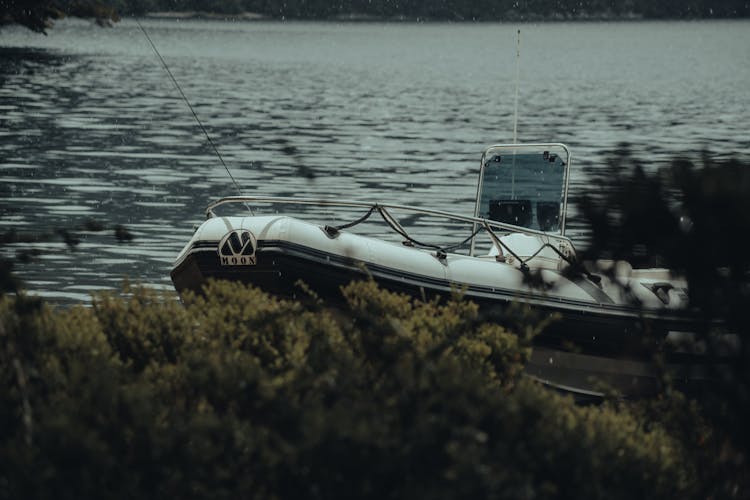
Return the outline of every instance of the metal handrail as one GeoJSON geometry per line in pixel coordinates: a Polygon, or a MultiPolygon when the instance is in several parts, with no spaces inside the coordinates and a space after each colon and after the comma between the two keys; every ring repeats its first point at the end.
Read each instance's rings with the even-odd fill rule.
{"type": "Polygon", "coordinates": [[[211,218],[215,216],[214,209],[225,204],[242,203],[282,203],[304,205],[314,205],[328,207],[357,208],[370,209],[379,207],[390,210],[400,210],[469,223],[474,225],[479,224],[486,228],[496,228],[504,231],[536,235],[548,238],[547,244],[551,240],[566,242],[575,253],[573,242],[569,238],[563,235],[550,233],[497,221],[473,216],[467,216],[444,211],[406,205],[367,202],[348,200],[338,200],[307,198],[263,196],[228,196],[215,201],[209,204],[206,209],[206,217],[211,218]]]}

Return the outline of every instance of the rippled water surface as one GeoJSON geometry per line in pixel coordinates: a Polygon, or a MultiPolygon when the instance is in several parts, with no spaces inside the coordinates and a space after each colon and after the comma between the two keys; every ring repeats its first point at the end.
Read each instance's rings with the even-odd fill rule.
{"type": "MultiPolygon", "coordinates": [[[[378,24],[248,23],[150,20],[143,22],[246,194],[307,196],[389,201],[472,214],[478,159],[485,145],[512,141],[516,29],[522,29],[518,138],[523,142],[558,141],[570,145],[574,155],[571,195],[587,189],[585,170],[596,169],[620,142],[629,142],[637,155],[652,165],[705,150],[717,155],[747,155],[750,140],[750,22],[491,24],[378,24]]],[[[30,290],[57,301],[86,300],[91,291],[118,286],[123,277],[171,290],[168,273],[173,260],[211,200],[237,192],[134,20],[124,20],[108,30],[80,21],[59,22],[46,37],[16,28],[3,28],[0,39],[0,232],[16,230],[28,239],[68,227],[81,242],[70,252],[61,237],[36,243],[4,245],[0,251],[12,255],[20,246],[37,248],[39,257],[16,268],[30,290]],[[135,238],[120,244],[113,234],[113,226],[124,225],[135,238]],[[106,225],[104,232],[81,229],[91,219],[106,225]]]]}

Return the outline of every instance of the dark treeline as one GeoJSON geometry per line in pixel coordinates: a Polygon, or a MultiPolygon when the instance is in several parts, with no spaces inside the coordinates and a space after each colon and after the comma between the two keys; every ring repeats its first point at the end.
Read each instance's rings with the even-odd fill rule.
{"type": "Polygon", "coordinates": [[[115,5],[122,14],[140,14],[157,11],[193,11],[226,14],[236,14],[242,12],[251,12],[274,18],[321,19],[354,16],[462,21],[467,20],[488,21],[530,19],[644,18],[708,18],[747,17],[750,13],[750,2],[743,0],[667,0],[656,2],[649,0],[627,0],[614,2],[610,0],[479,0],[341,0],[334,2],[326,0],[115,0],[115,5]]]}
{"type": "Polygon", "coordinates": [[[0,0],[0,27],[7,24],[19,24],[37,32],[46,33],[46,29],[50,28],[56,20],[69,16],[94,19],[101,25],[107,25],[111,22],[119,19],[116,8],[125,6],[116,1],[112,2],[96,0],[0,0]]]}
{"type": "Polygon", "coordinates": [[[649,0],[626,0],[619,2],[608,0],[341,0],[334,2],[323,0],[0,0],[0,24],[20,24],[38,32],[45,33],[55,20],[67,16],[92,18],[103,25],[119,19],[119,15],[142,15],[155,12],[190,12],[229,16],[244,13],[251,13],[270,19],[360,19],[462,21],[499,21],[605,19],[692,19],[750,17],[750,0],[667,0],[656,2],[649,0]]]}

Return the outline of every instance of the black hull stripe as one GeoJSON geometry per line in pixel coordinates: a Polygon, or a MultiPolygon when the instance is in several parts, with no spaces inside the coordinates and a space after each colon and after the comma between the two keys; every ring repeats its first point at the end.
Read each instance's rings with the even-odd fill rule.
{"type": "MultiPolygon", "coordinates": [[[[541,297],[537,294],[506,288],[475,285],[422,275],[373,263],[341,256],[284,240],[260,240],[258,244],[258,255],[278,253],[284,255],[289,255],[303,260],[312,261],[324,268],[333,266],[350,271],[359,276],[370,274],[375,278],[397,281],[416,287],[422,287],[445,293],[450,293],[455,290],[462,291],[467,298],[502,301],[521,301],[533,305],[559,310],[569,310],[578,313],[584,312],[596,316],[618,317],[636,319],[642,317],[679,324],[690,320],[685,314],[647,313],[637,307],[614,304],[608,296],[609,303],[598,302],[594,303],[556,297],[541,297]]],[[[175,265],[173,275],[184,261],[194,252],[204,253],[209,251],[216,254],[219,242],[201,241],[194,244],[179,263],[175,265]]],[[[601,295],[607,296],[593,284],[589,287],[580,287],[596,301],[597,299],[587,288],[596,288],[601,295]]]]}

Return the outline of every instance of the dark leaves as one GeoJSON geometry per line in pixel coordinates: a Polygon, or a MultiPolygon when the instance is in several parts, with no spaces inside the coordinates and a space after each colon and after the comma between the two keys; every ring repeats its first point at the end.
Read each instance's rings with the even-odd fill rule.
{"type": "Polygon", "coordinates": [[[125,242],[129,242],[133,240],[134,236],[128,229],[121,225],[116,225],[114,228],[114,234],[117,240],[122,243],[125,242]]]}
{"type": "Polygon", "coordinates": [[[80,244],[80,239],[76,236],[65,229],[57,229],[56,232],[62,239],[64,243],[68,246],[69,249],[74,250],[76,246],[80,244]]]}
{"type": "Polygon", "coordinates": [[[55,20],[68,16],[94,19],[101,26],[109,26],[111,21],[117,22],[119,18],[115,10],[109,2],[94,0],[3,0],[0,4],[0,25],[10,23],[16,23],[35,31],[46,35],[46,29],[51,28],[55,20]]]}
{"type": "Polygon", "coordinates": [[[597,187],[600,194],[582,197],[580,208],[592,230],[591,246],[584,252],[584,258],[594,259],[603,257],[632,261],[635,267],[665,267],[687,278],[690,304],[700,317],[699,339],[711,349],[718,335],[732,333],[737,344],[737,356],[727,360],[726,369],[714,377],[722,382],[714,384],[706,394],[698,395],[706,412],[740,449],[750,450],[750,436],[746,424],[750,416],[750,330],[750,248],[745,241],[750,233],[750,164],[737,160],[714,160],[706,154],[696,159],[676,159],[665,169],[648,173],[626,151],[613,158],[605,171],[609,176],[597,187]]]}

